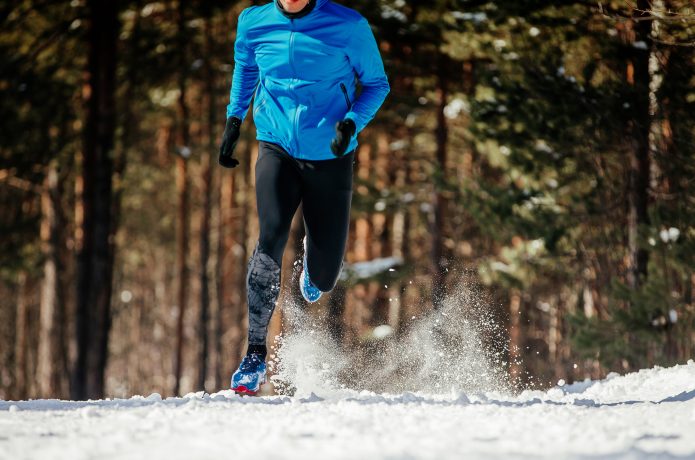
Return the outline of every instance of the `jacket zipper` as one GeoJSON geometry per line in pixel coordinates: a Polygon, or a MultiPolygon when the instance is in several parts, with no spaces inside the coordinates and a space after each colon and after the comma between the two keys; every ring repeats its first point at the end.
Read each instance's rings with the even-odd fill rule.
{"type": "Polygon", "coordinates": [[[295,153],[299,159],[300,155],[299,151],[298,134],[299,110],[299,103],[294,92],[294,86],[296,82],[296,70],[294,66],[293,55],[294,42],[295,38],[294,19],[290,19],[291,28],[289,44],[289,62],[293,75],[292,82],[290,85],[290,91],[292,92],[295,105],[295,114],[293,124],[293,126],[295,153]]]}
{"type": "Polygon", "coordinates": [[[289,63],[293,73],[293,76],[296,77],[296,71],[294,67],[293,56],[293,51],[295,34],[294,25],[294,19],[290,19],[291,25],[290,37],[289,42],[289,63]]]}
{"type": "Polygon", "coordinates": [[[344,83],[340,82],[340,87],[343,93],[348,111],[350,111],[352,107],[352,104],[349,98],[348,94],[347,89],[344,83]]]}

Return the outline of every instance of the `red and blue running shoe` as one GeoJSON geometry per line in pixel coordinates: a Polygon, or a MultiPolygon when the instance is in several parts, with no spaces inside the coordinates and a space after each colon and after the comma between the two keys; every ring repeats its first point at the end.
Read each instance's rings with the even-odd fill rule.
{"type": "Polygon", "coordinates": [[[231,381],[231,389],[238,394],[255,395],[259,392],[260,386],[266,382],[266,364],[263,358],[256,353],[252,353],[244,357],[238,369],[233,375],[231,381]]]}

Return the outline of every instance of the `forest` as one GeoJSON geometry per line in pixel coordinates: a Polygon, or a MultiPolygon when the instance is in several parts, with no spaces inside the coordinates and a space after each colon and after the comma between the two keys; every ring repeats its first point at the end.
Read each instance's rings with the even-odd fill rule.
{"type": "MultiPolygon", "coordinates": [[[[304,228],[297,212],[283,263],[281,300],[271,325],[271,337],[292,334],[294,308],[325,331],[336,346],[359,365],[375,361],[416,327],[418,318],[434,314],[452,326],[474,317],[476,333],[512,389],[545,388],[561,379],[569,382],[684,362],[695,357],[695,7],[691,0],[521,0],[510,2],[483,0],[334,0],[360,12],[372,25],[392,88],[380,112],[359,137],[346,265],[339,285],[316,305],[305,305],[297,289],[304,228]]],[[[232,78],[236,24],[242,10],[268,1],[11,0],[0,7],[0,399],[54,398],[91,399],[158,392],[165,396],[224,389],[246,348],[246,265],[259,235],[253,171],[258,148],[251,116],[247,118],[237,150],[240,166],[230,171],[216,163],[232,78]]],[[[455,355],[462,331],[448,327],[438,333],[455,355]]],[[[400,369],[374,384],[383,389],[405,371],[400,369]]]]}

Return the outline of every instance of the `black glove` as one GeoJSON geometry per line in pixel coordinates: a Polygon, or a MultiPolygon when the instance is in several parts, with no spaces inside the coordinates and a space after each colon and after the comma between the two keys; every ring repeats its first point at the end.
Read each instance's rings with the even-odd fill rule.
{"type": "Polygon", "coordinates": [[[336,136],[331,142],[331,151],[336,157],[340,157],[345,154],[350,142],[356,131],[356,126],[353,120],[349,119],[346,119],[337,123],[335,128],[336,132],[336,136]]]}
{"type": "Polygon", "coordinates": [[[233,155],[236,146],[240,135],[241,120],[237,117],[229,117],[227,120],[220,148],[219,157],[219,164],[226,168],[234,168],[240,163],[233,155]]]}

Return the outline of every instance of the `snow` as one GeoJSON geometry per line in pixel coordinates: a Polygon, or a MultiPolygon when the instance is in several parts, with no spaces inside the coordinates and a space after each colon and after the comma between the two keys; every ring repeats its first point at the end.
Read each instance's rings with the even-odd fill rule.
{"type": "Polygon", "coordinates": [[[497,39],[493,40],[493,46],[495,50],[499,52],[500,51],[507,46],[507,42],[505,40],[501,39],[497,39]]]}
{"type": "Polygon", "coordinates": [[[365,459],[590,458],[695,458],[695,362],[664,368],[657,367],[621,376],[613,374],[600,381],[563,382],[548,390],[510,391],[501,356],[484,348],[480,336],[500,341],[502,330],[490,317],[489,301],[474,288],[464,284],[443,300],[441,310],[411,320],[410,333],[401,336],[374,334],[380,353],[361,360],[358,353],[347,353],[334,344],[321,321],[290,302],[282,305],[287,333],[270,355],[274,387],[285,395],[241,397],[228,390],[209,394],[201,392],[163,399],[160,394],[85,402],[49,400],[0,401],[0,460],[164,459],[169,460],[234,458],[273,459],[365,459]]]}
{"type": "Polygon", "coordinates": [[[403,263],[403,259],[398,257],[387,257],[385,258],[379,258],[364,262],[358,262],[345,265],[340,277],[341,280],[356,279],[367,279],[389,270],[394,267],[401,266],[403,263]]]}
{"type": "Polygon", "coordinates": [[[455,98],[445,106],[444,111],[445,116],[449,119],[454,119],[458,117],[462,112],[467,113],[470,111],[470,107],[467,101],[460,98],[455,98]]]}
{"type": "Polygon", "coordinates": [[[381,5],[381,17],[385,19],[394,19],[402,23],[407,23],[408,19],[406,15],[402,12],[388,5],[381,5]]]}
{"type": "Polygon", "coordinates": [[[673,227],[666,229],[662,229],[659,234],[661,239],[664,243],[675,242],[677,241],[680,235],[680,229],[673,227]]]}
{"type": "Polygon", "coordinates": [[[451,13],[453,18],[460,20],[471,21],[477,24],[487,21],[488,18],[485,12],[467,12],[453,11],[451,13]]]}
{"type": "Polygon", "coordinates": [[[527,458],[644,458],[695,457],[695,362],[684,365],[650,369],[597,382],[584,382],[544,391],[531,391],[515,396],[494,393],[433,395],[422,393],[381,394],[353,391],[337,396],[312,393],[303,397],[273,396],[254,398],[236,396],[229,391],[163,399],[158,395],[110,400],[82,402],[48,400],[0,402],[0,458],[5,459],[196,459],[244,457],[276,459],[315,458],[346,459],[364,458],[377,459],[527,458]]]}

